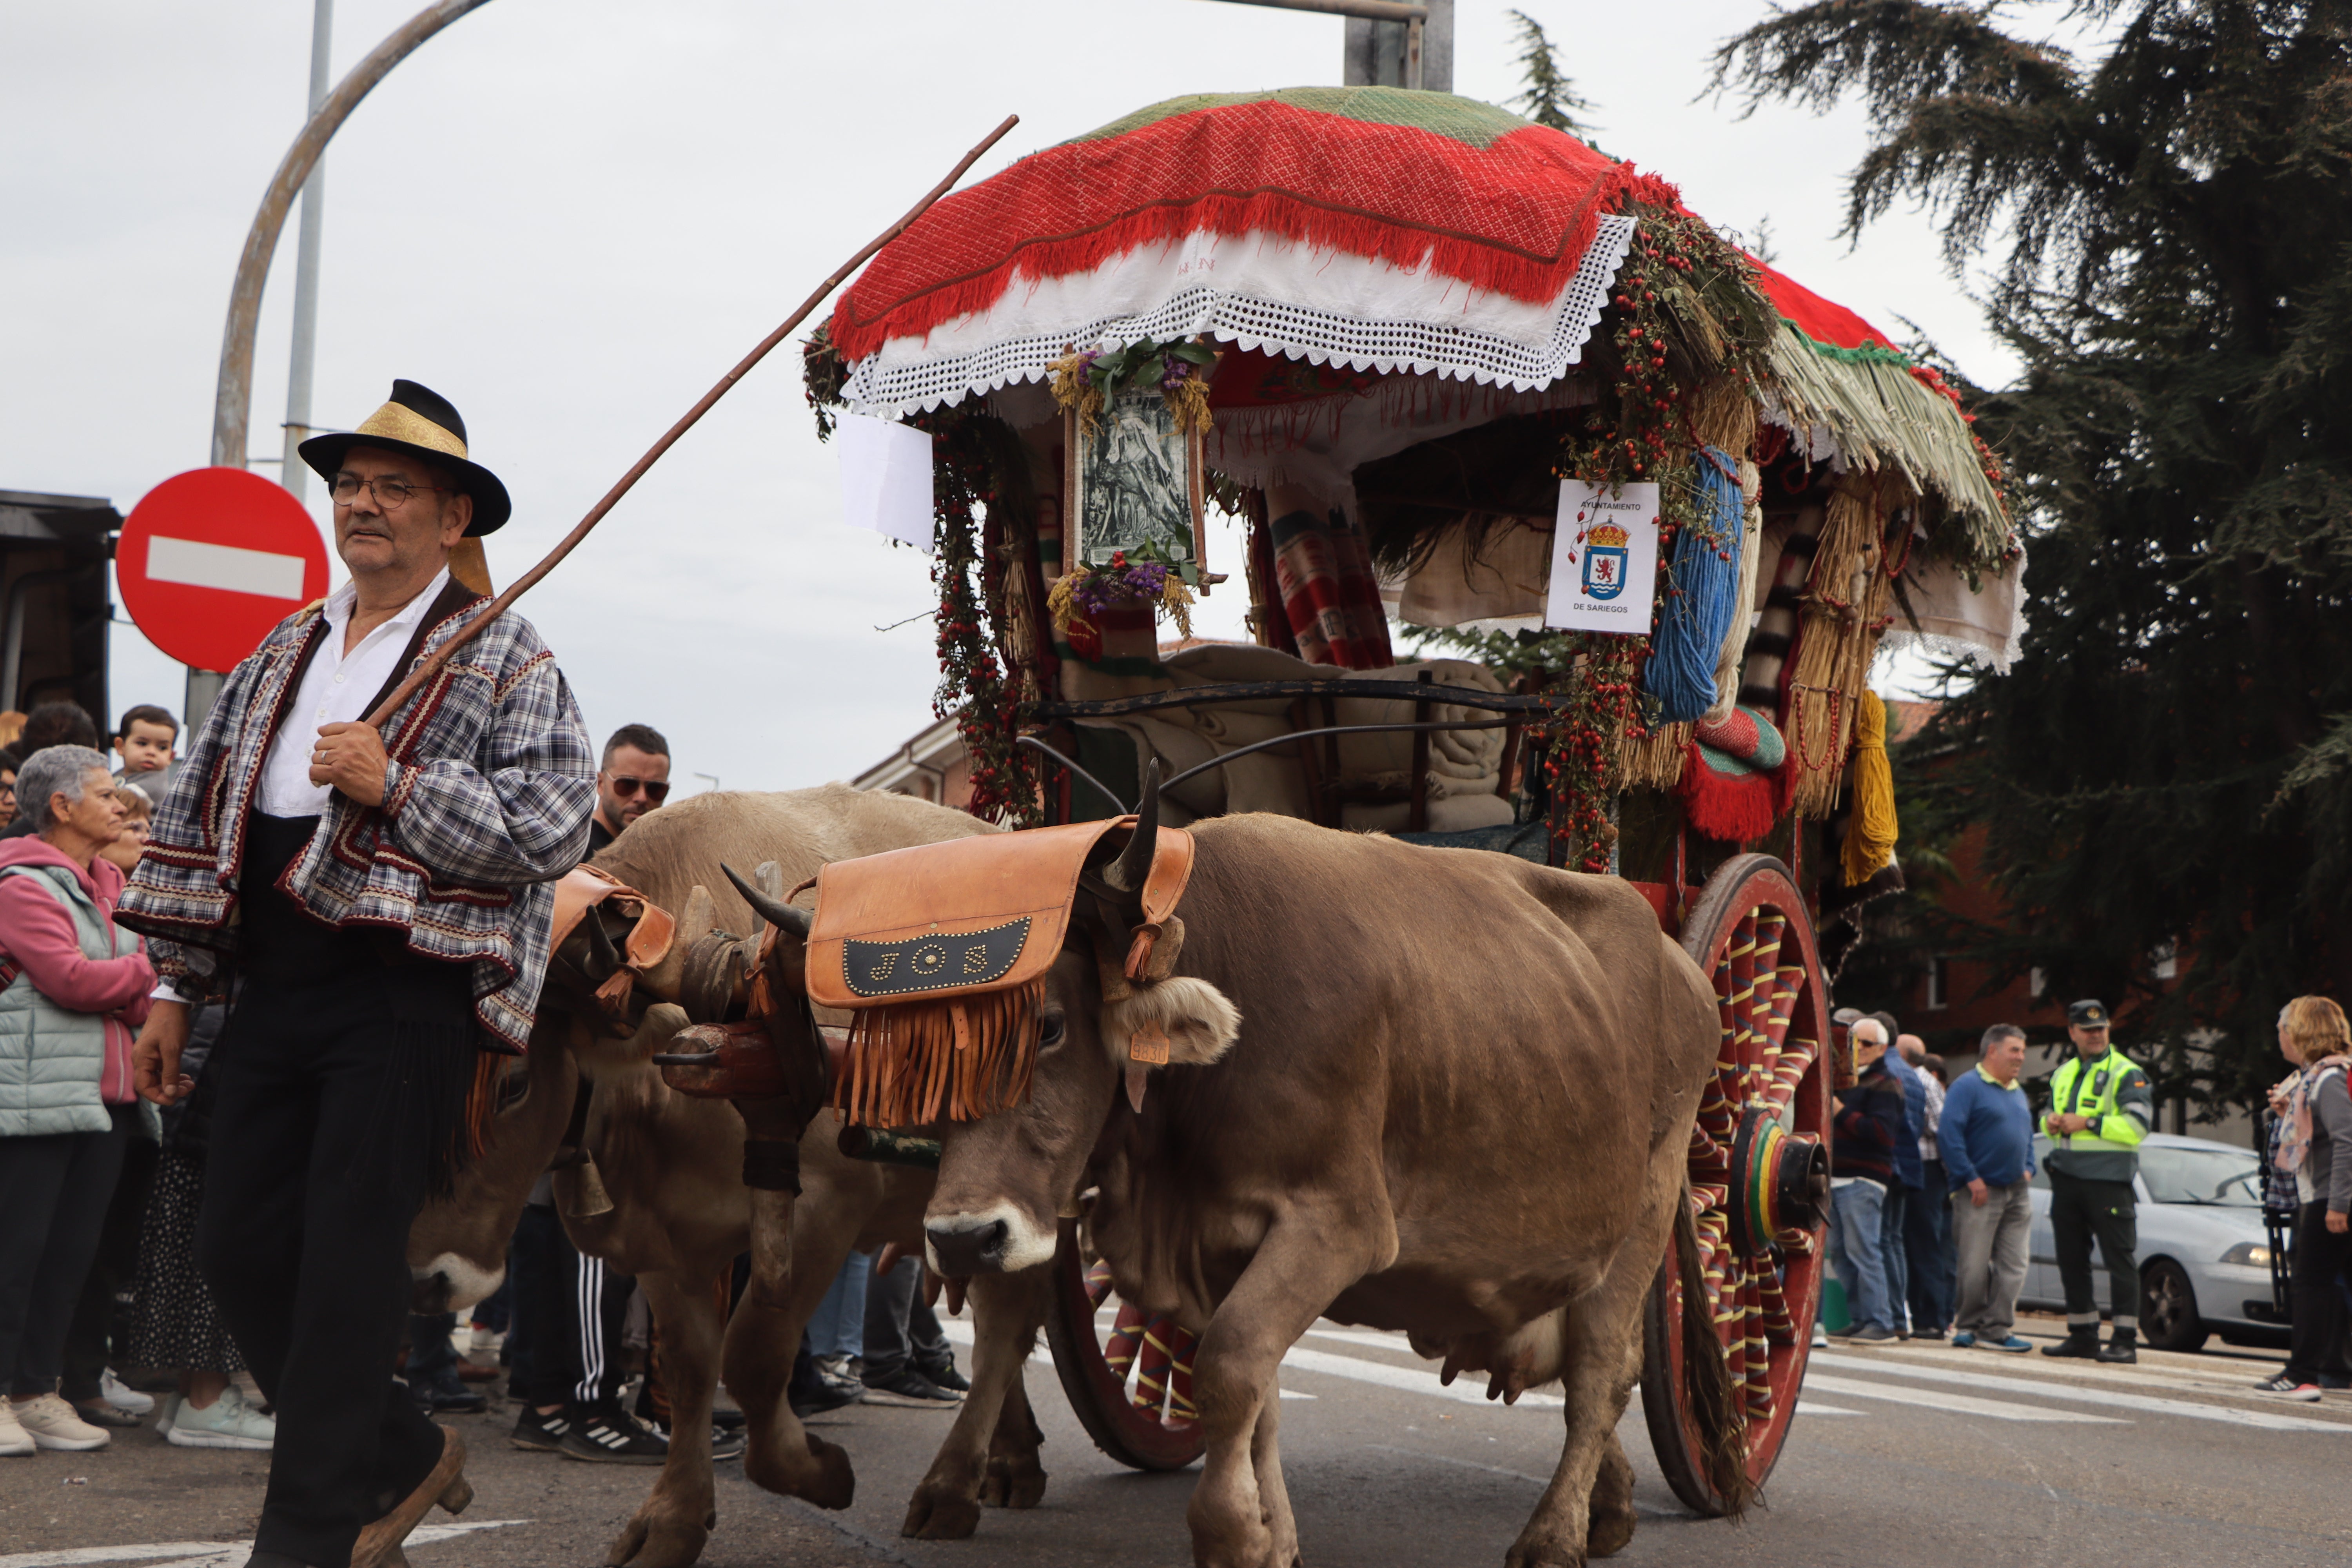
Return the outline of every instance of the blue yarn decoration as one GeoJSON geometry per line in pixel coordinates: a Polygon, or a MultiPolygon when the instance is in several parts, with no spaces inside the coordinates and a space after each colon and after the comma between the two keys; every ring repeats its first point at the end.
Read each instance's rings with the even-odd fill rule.
{"type": "Polygon", "coordinates": [[[1701,527],[1680,530],[1670,563],[1671,583],[1653,650],[1643,672],[1643,687],[1661,702],[1660,723],[1696,721],[1718,699],[1715,678],[1718,656],[1736,613],[1745,508],[1735,459],[1719,449],[1701,447],[1696,465],[1701,527]]]}

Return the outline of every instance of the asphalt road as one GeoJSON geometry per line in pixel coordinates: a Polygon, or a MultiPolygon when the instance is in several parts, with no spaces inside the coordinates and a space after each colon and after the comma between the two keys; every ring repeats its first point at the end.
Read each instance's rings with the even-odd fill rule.
{"type": "MultiPolygon", "coordinates": [[[[1652,1462],[1637,1406],[1621,1433],[1637,1468],[1641,1531],[1618,1563],[1826,1565],[2120,1563],[2134,1568],[2352,1564],[2352,1394],[2296,1406],[2250,1388],[2279,1358],[2242,1352],[2146,1356],[2138,1368],[2095,1367],[1925,1345],[1820,1352],[1766,1508],[1737,1525],[1683,1514],[1652,1462]]],[[[1465,1384],[1447,1392],[1397,1338],[1328,1328],[1308,1337],[1285,1373],[1284,1459],[1307,1561],[1321,1567],[1499,1565],[1559,1456],[1558,1409],[1487,1405],[1465,1384]]],[[[1194,1475],[1137,1476],[1094,1450],[1042,1363],[1030,1373],[1052,1479],[1040,1509],[988,1514],[970,1542],[913,1542],[897,1533],[905,1502],[947,1420],[940,1413],[859,1406],[821,1420],[859,1467],[856,1506],[834,1515],[761,1493],[723,1465],[708,1568],[1181,1568],[1192,1561],[1181,1518],[1194,1475]]],[[[264,1456],[170,1448],[144,1431],[121,1433],[110,1451],[0,1461],[0,1568],[58,1568],[89,1563],[239,1568],[260,1498],[264,1456]]],[[[462,1521],[440,1516],[409,1547],[415,1568],[515,1568],[604,1563],[605,1543],[649,1488],[653,1472],[518,1452],[502,1439],[510,1411],[458,1419],[472,1448],[477,1500],[462,1521]]],[[[2050,1338],[2055,1323],[2028,1321],[2026,1332],[2050,1338]]]]}

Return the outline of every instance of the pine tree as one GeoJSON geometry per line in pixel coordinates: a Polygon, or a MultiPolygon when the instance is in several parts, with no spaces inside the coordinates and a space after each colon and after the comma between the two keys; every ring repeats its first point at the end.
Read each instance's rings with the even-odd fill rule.
{"type": "Polygon", "coordinates": [[[1899,0],[1824,0],[1774,16],[1723,47],[1717,80],[1757,100],[1865,104],[1873,142],[1850,180],[1844,227],[1853,235],[1905,197],[1930,206],[1955,272],[2006,246],[1985,301],[1990,323],[2023,362],[2016,385],[1970,398],[2012,471],[2029,549],[2029,636],[2015,670],[1964,687],[1939,721],[1951,760],[1934,782],[1948,817],[1980,820],[2013,922],[1974,946],[2012,975],[2041,966],[2055,996],[2101,994],[2121,1009],[2119,1041],[2153,1047],[2172,1089],[2250,1104],[2281,1073],[2273,1021],[2284,1000],[2308,991],[2345,995],[2352,942],[2352,4],[2241,0],[2084,0],[2043,10],[2095,36],[2082,58],[2005,27],[1993,6],[1899,0]],[[2179,984],[2158,984],[2150,957],[2178,943],[2179,984]]]}
{"type": "Polygon", "coordinates": [[[1535,123],[1559,130],[1589,142],[1591,131],[1577,116],[1590,113],[1593,105],[1577,94],[1570,79],[1561,69],[1557,51],[1543,27],[1525,12],[1514,9],[1508,13],[1517,27],[1526,91],[1505,104],[1535,123]]]}

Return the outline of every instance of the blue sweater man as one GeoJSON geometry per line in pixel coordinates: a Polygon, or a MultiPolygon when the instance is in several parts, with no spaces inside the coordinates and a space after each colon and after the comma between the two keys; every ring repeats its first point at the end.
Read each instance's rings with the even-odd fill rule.
{"type": "Polygon", "coordinates": [[[2015,1304],[2026,1275],[2031,1231],[2030,1184],[2035,1170],[2032,1111],[2020,1078],[2024,1058],[2025,1036],[2013,1026],[1996,1025],[1983,1037],[1979,1065],[1952,1087],[1946,1097],[1937,1142],[1950,1183],[1958,1299],[1953,1342],[1956,1348],[1979,1344],[2020,1354],[2032,1347],[2014,1332],[2015,1304]]]}

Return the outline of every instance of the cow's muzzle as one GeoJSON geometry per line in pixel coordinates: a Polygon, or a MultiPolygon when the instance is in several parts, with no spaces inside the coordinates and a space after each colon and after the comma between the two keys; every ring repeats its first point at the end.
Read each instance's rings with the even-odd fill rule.
{"type": "Polygon", "coordinates": [[[963,1278],[981,1273],[996,1273],[1004,1271],[1010,1228],[1004,1219],[961,1215],[926,1226],[932,1269],[944,1278],[963,1278]]]}

